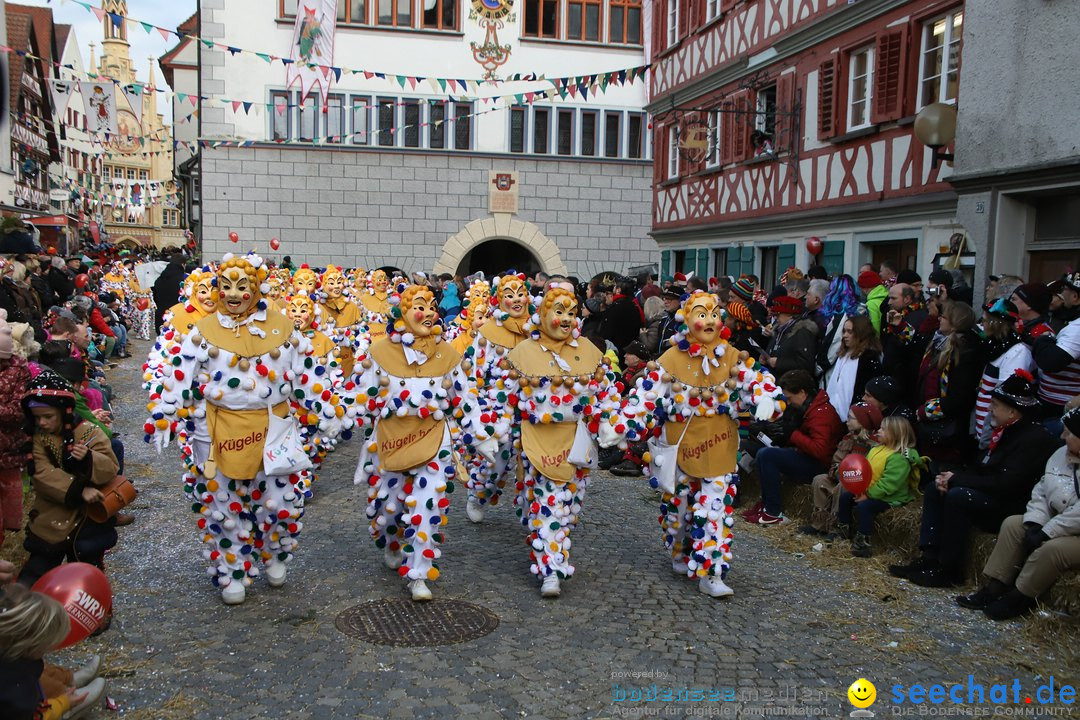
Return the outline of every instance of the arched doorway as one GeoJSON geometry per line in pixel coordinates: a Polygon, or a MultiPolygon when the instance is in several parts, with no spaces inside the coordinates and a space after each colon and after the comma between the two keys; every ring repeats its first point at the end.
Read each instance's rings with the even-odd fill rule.
{"type": "Polygon", "coordinates": [[[511,269],[531,277],[541,270],[540,263],[530,250],[513,240],[501,239],[483,241],[467,252],[458,265],[456,274],[464,277],[479,271],[489,277],[511,269]]]}

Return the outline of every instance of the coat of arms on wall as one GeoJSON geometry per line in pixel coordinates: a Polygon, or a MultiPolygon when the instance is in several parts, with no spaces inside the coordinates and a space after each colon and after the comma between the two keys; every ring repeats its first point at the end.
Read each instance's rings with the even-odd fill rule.
{"type": "Polygon", "coordinates": [[[496,79],[496,71],[509,60],[511,49],[509,44],[501,45],[496,30],[504,28],[507,21],[512,22],[513,0],[473,0],[469,19],[476,19],[485,32],[483,43],[470,42],[475,61],[485,70],[484,80],[496,79]]]}

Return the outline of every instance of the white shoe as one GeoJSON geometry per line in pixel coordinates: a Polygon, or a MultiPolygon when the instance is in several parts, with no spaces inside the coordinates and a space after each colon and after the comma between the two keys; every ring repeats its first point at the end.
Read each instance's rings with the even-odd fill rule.
{"type": "Polygon", "coordinates": [[[686,576],[689,570],[689,569],[686,559],[673,559],[672,564],[672,572],[678,575],[686,576]]]}
{"type": "Polygon", "coordinates": [[[468,500],[466,507],[466,514],[469,520],[474,523],[480,523],[484,517],[484,508],[475,501],[475,499],[470,497],[468,500]]]}
{"type": "Polygon", "coordinates": [[[554,573],[545,577],[542,583],[541,590],[542,597],[557,597],[561,594],[560,581],[557,575],[554,573]]]}
{"type": "Polygon", "coordinates": [[[718,576],[705,576],[700,579],[699,584],[699,591],[712,597],[718,598],[732,596],[735,592],[718,576]]]}
{"type": "Polygon", "coordinates": [[[409,587],[413,601],[426,601],[432,599],[432,593],[427,587],[425,581],[420,579],[409,582],[409,587]]]}
{"type": "Polygon", "coordinates": [[[266,576],[270,587],[281,587],[285,582],[287,571],[285,564],[277,559],[269,563],[266,567],[266,576]]]}
{"type": "Polygon", "coordinates": [[[100,665],[101,659],[101,655],[93,655],[86,664],[73,672],[73,683],[76,688],[80,688],[87,685],[96,678],[100,665]]]}
{"type": "Polygon", "coordinates": [[[232,580],[229,585],[221,590],[221,595],[223,602],[227,605],[238,605],[244,602],[246,594],[246,590],[241,580],[232,580]]]}
{"type": "Polygon", "coordinates": [[[384,551],[384,563],[389,569],[396,570],[400,568],[403,562],[403,554],[400,548],[397,550],[391,550],[388,544],[384,551]]]}
{"type": "Polygon", "coordinates": [[[73,703],[69,710],[61,715],[62,720],[70,720],[81,716],[86,712],[94,708],[99,702],[104,692],[105,686],[105,681],[102,677],[93,680],[84,687],[78,688],[75,692],[76,696],[86,693],[78,702],[73,703]]]}

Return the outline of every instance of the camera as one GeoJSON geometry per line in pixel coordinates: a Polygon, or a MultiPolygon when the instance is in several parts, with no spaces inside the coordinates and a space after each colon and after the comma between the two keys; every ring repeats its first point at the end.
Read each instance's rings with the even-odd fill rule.
{"type": "Polygon", "coordinates": [[[936,297],[940,295],[940,287],[936,286],[927,288],[927,295],[932,298],[936,297]]]}

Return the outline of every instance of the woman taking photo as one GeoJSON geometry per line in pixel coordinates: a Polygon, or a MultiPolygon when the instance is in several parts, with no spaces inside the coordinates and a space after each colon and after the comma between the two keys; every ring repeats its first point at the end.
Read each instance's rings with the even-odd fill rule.
{"type": "Polygon", "coordinates": [[[826,383],[826,388],[831,403],[837,411],[838,416],[845,418],[852,403],[862,398],[867,381],[881,374],[881,343],[868,316],[859,315],[845,318],[841,330],[841,343],[833,366],[826,383]]]}

